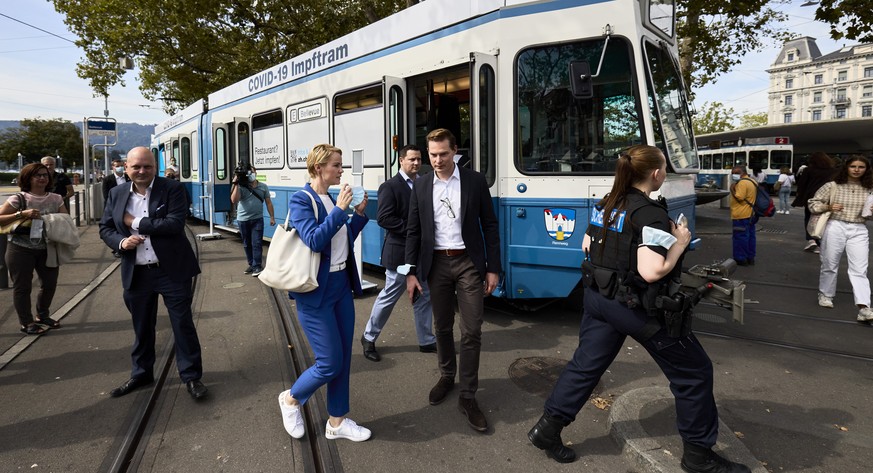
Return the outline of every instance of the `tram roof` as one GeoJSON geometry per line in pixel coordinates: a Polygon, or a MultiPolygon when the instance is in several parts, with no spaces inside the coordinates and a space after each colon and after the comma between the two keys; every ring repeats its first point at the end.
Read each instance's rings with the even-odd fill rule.
{"type": "Polygon", "coordinates": [[[790,143],[794,145],[794,154],[808,154],[818,151],[823,151],[833,154],[865,154],[870,155],[873,151],[873,119],[869,118],[862,119],[846,119],[786,124],[770,125],[753,128],[739,129],[722,132],[695,136],[698,145],[708,144],[713,141],[780,136],[786,136],[790,138],[790,143]]]}

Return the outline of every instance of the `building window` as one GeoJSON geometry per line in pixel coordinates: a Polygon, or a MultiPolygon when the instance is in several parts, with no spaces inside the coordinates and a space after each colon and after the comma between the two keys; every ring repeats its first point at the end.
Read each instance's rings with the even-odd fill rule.
{"type": "Polygon", "coordinates": [[[790,78],[785,80],[785,87],[786,89],[790,89],[793,88],[793,79],[790,78]]]}
{"type": "Polygon", "coordinates": [[[784,99],[784,102],[785,106],[789,106],[793,105],[793,96],[791,95],[786,95],[784,99]]]}
{"type": "Polygon", "coordinates": [[[873,78],[873,67],[865,67],[864,72],[864,77],[867,78],[873,78]]]}
{"type": "Polygon", "coordinates": [[[846,81],[847,79],[847,71],[845,70],[838,72],[837,81],[846,81]]]}
{"type": "Polygon", "coordinates": [[[787,54],[787,60],[790,61],[794,61],[794,54],[795,53],[791,52],[787,54]]]}
{"type": "Polygon", "coordinates": [[[835,118],[838,119],[842,119],[846,118],[846,108],[844,107],[837,107],[835,111],[835,118]]]}
{"type": "Polygon", "coordinates": [[[862,97],[873,97],[873,85],[868,85],[863,87],[862,92],[862,97]]]}
{"type": "Polygon", "coordinates": [[[785,113],[784,115],[784,119],[783,123],[789,124],[787,123],[792,123],[792,113],[785,113]]]}
{"type": "Polygon", "coordinates": [[[813,103],[821,103],[822,101],[822,92],[820,91],[818,91],[813,93],[813,103]]]}
{"type": "Polygon", "coordinates": [[[812,113],[812,118],[811,116],[812,121],[817,121],[821,120],[821,110],[813,110],[812,113]]]}
{"type": "Polygon", "coordinates": [[[836,95],[835,100],[839,102],[847,101],[846,100],[846,88],[836,89],[836,95]]]}
{"type": "Polygon", "coordinates": [[[869,117],[873,116],[873,105],[863,105],[861,111],[861,117],[869,117]]]}
{"type": "Polygon", "coordinates": [[[814,77],[814,84],[823,84],[823,74],[816,74],[814,77]]]}

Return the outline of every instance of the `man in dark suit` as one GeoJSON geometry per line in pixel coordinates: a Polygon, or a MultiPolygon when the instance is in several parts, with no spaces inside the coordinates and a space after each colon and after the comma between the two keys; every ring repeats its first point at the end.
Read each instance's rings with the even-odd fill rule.
{"type": "MultiPolygon", "coordinates": [[[[400,168],[397,175],[381,184],[378,191],[378,224],[387,231],[382,251],[381,262],[386,269],[386,278],[385,285],[375,301],[361,341],[365,358],[377,362],[382,359],[375,347],[375,342],[387,322],[396,303],[406,290],[406,279],[397,273],[396,268],[404,263],[409,203],[413,182],[417,179],[422,157],[420,148],[414,145],[408,145],[399,150],[399,160],[400,168]]],[[[423,282],[421,296],[412,304],[415,324],[420,353],[436,353],[435,337],[432,332],[432,312],[427,284],[423,282]]]]}
{"type": "Polygon", "coordinates": [[[423,289],[420,281],[426,281],[430,287],[439,366],[441,377],[428,396],[431,405],[440,404],[453,387],[455,375],[459,372],[459,408],[472,428],[481,432],[487,431],[487,420],[474,399],[478,386],[478,374],[484,305],[484,298],[496,288],[501,267],[499,245],[498,224],[485,178],[478,172],[455,165],[453,158],[457,151],[456,139],[448,129],[437,129],[426,135],[428,153],[434,172],[423,176],[414,184],[407,225],[406,262],[415,265],[407,277],[407,291],[410,296],[423,289]],[[460,362],[456,361],[453,333],[455,297],[460,310],[459,325],[461,336],[460,362]]]}
{"type": "Polygon", "coordinates": [[[122,272],[123,298],[132,318],[135,340],[132,352],[132,370],[130,379],[110,392],[111,397],[123,396],[137,388],[153,382],[153,367],[155,360],[155,327],[157,312],[158,295],[162,296],[170,318],[176,344],[176,363],[182,380],[191,396],[197,400],[207,395],[207,389],[200,380],[202,376],[201,350],[191,310],[193,296],[191,279],[201,271],[196,258],[185,233],[185,218],[187,214],[186,192],[182,183],[156,176],[156,160],[147,147],[137,147],[128,153],[127,164],[131,184],[116,186],[110,193],[100,225],[100,237],[109,247],[122,251],[122,272]]]}
{"type": "Polygon", "coordinates": [[[130,180],[125,171],[125,162],[119,159],[114,159],[112,162],[112,172],[105,177],[102,183],[102,191],[104,199],[104,202],[108,201],[109,193],[116,186],[130,181],[130,180]]]}

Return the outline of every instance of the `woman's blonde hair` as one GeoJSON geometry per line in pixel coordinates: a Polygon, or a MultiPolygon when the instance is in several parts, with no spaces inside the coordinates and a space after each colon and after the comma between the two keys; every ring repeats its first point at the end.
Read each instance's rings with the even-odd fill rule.
{"type": "Polygon", "coordinates": [[[313,148],[309,153],[306,160],[307,168],[309,174],[311,178],[316,178],[316,170],[315,166],[318,164],[325,165],[330,159],[333,153],[337,153],[342,155],[342,150],[329,144],[320,144],[313,147],[313,148]]]}

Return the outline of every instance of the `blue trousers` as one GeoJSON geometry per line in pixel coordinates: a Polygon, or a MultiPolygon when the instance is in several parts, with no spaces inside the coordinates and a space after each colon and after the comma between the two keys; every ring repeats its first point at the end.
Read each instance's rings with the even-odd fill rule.
{"type": "MultiPolygon", "coordinates": [[[[385,286],[375,300],[364,334],[366,340],[373,342],[377,339],[388,320],[396,303],[406,292],[406,277],[386,268],[386,274],[385,286]]],[[[426,282],[421,282],[423,290],[421,295],[413,306],[413,315],[418,342],[420,346],[432,344],[436,339],[432,332],[432,312],[429,289],[426,282]]]]}
{"type": "Polygon", "coordinates": [[[264,222],[262,218],[257,220],[237,221],[248,265],[254,267],[262,267],[262,250],[264,227],[264,222]]]}
{"type": "Polygon", "coordinates": [[[753,260],[756,255],[756,244],[755,225],[752,221],[752,218],[736,219],[732,220],[733,230],[732,236],[733,252],[733,258],[738,262],[743,262],[753,260]]]}
{"type": "Polygon", "coordinates": [[[161,268],[150,269],[138,266],[134,270],[131,288],[123,292],[123,299],[131,315],[136,339],[132,351],[132,367],[131,378],[153,378],[153,367],[156,359],[155,348],[155,327],[157,318],[158,296],[161,295],[168,312],[174,336],[176,363],[182,382],[201,379],[202,375],[202,366],[201,349],[193,318],[191,307],[193,296],[191,281],[180,282],[172,281],[161,268]]]}
{"type": "Polygon", "coordinates": [[[309,343],[315,355],[315,363],[298,378],[290,390],[291,395],[302,404],[305,404],[315,391],[323,385],[327,384],[327,401],[328,413],[335,417],[342,417],[349,412],[350,369],[355,318],[353,297],[349,278],[345,270],[329,273],[324,299],[319,306],[310,306],[296,300],[298,318],[309,343]]]}
{"type": "Polygon", "coordinates": [[[630,309],[615,300],[607,299],[594,290],[586,289],[584,296],[584,308],[579,337],[579,346],[561,374],[544,408],[545,413],[567,425],[572,422],[590,396],[600,379],[622,348],[627,336],[634,337],[647,351],[668,379],[670,388],[675,398],[678,431],[685,441],[706,447],[715,445],[718,433],[718,416],[713,394],[713,369],[710,359],[694,335],[682,338],[670,338],[663,327],[653,336],[644,341],[638,338],[649,316],[641,309],[630,309]]]}
{"type": "Polygon", "coordinates": [[[779,210],[784,211],[790,211],[791,208],[790,203],[790,198],[791,186],[780,188],[778,195],[779,197],[779,210]]]}

